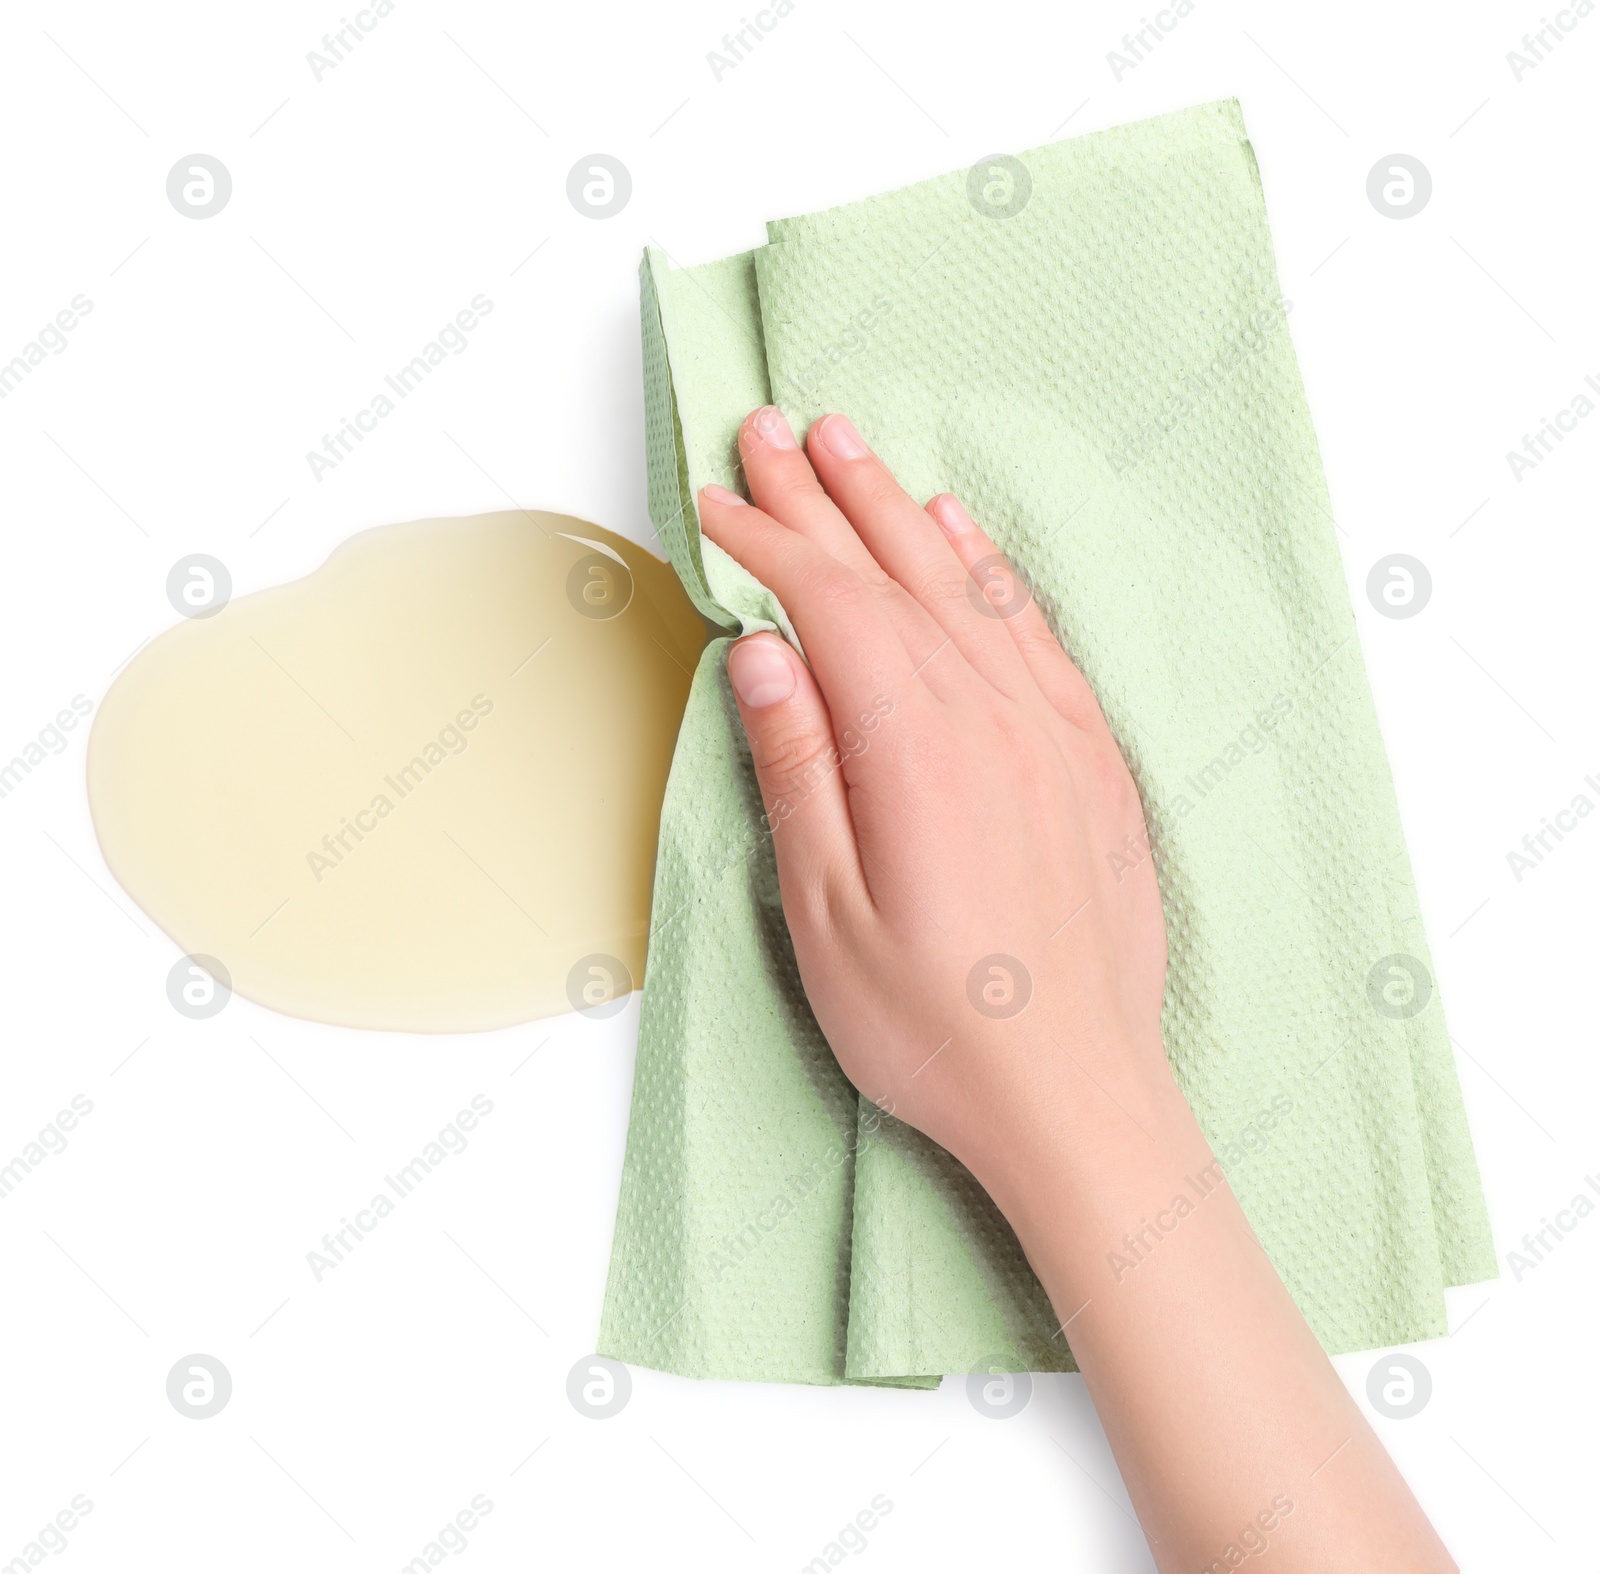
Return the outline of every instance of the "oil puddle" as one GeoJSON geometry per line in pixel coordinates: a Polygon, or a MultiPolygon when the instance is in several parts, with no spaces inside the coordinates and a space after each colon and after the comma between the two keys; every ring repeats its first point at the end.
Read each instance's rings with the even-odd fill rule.
{"type": "Polygon", "coordinates": [[[96,717],[86,757],[90,807],[105,860],[126,891],[190,956],[213,960],[233,990],[280,1012],[343,1026],[424,1032],[488,1030],[579,1008],[615,1007],[642,979],[658,821],[670,760],[705,628],[670,568],[625,539],[568,516],[519,512],[383,526],[354,536],[309,577],[209,609],[205,570],[177,593],[198,611],[142,649],[113,684],[96,717]]]}

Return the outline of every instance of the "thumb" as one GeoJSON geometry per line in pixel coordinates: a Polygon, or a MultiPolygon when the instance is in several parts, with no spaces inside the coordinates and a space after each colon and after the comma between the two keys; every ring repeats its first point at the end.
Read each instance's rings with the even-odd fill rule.
{"type": "Polygon", "coordinates": [[[764,632],[737,641],[728,649],[727,670],[750,746],[775,851],[781,889],[791,926],[800,913],[816,913],[830,894],[863,884],[839,749],[827,705],[805,661],[779,637],[764,632]]]}

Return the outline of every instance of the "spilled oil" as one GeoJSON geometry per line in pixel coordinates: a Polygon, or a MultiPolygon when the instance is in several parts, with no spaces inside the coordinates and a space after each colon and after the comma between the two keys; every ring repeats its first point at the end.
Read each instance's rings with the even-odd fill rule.
{"type": "Polygon", "coordinates": [[[669,763],[705,628],[669,567],[623,538],[564,515],[516,512],[377,527],[344,542],[314,574],[184,622],[149,643],[119,676],[99,709],[88,747],[89,804],[106,862],[130,895],[188,954],[218,959],[241,995],[288,1014],[346,1026],[426,1032],[485,1030],[614,1000],[642,980],[655,845],[669,763]]]}

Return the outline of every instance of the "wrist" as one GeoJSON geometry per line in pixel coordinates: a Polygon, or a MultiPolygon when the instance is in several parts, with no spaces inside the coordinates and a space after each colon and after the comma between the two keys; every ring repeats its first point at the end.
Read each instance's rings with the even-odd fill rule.
{"type": "Polygon", "coordinates": [[[1054,1238],[1075,1219],[1118,1225],[1127,1214],[1168,1200],[1175,1185],[1212,1163],[1209,1147],[1157,1041],[1153,1049],[1093,1053],[1056,1047],[1058,1073],[1033,1088],[997,1125],[975,1137],[970,1153],[958,1155],[1003,1213],[1033,1260],[1036,1242],[1054,1238]]]}

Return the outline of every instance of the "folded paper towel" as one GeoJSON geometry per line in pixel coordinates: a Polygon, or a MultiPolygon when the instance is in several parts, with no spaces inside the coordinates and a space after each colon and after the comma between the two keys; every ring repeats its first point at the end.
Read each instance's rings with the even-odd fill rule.
{"type": "MultiPolygon", "coordinates": [[[[693,497],[706,482],[739,486],[736,429],[750,409],[775,401],[801,430],[826,410],[846,410],[914,497],[956,492],[1024,574],[1064,644],[1091,681],[1140,787],[1153,839],[1119,856],[1156,858],[1171,945],[1163,1035],[1176,1074],[1275,1266],[1329,1352],[1383,1346],[1444,1333],[1443,1288],[1496,1273],[1475,1162],[1286,318],[1256,166],[1238,105],[1230,100],[1083,137],[808,217],[775,222],[759,251],[683,270],[652,249],[641,270],[651,517],[701,611],[728,630],[792,629],[773,596],[698,532],[693,497]]],[[[663,812],[632,1115],[600,1349],[625,1361],[697,1377],[932,1386],[944,1372],[1072,1369],[1068,1344],[1010,1229],[964,1169],[918,1133],[860,1099],[841,1074],[806,1004],[781,911],[773,854],[719,639],[702,656],[675,754],[663,812]]],[[[1108,1275],[1137,1258],[1137,1244],[1107,1242],[1108,1275]]]]}

